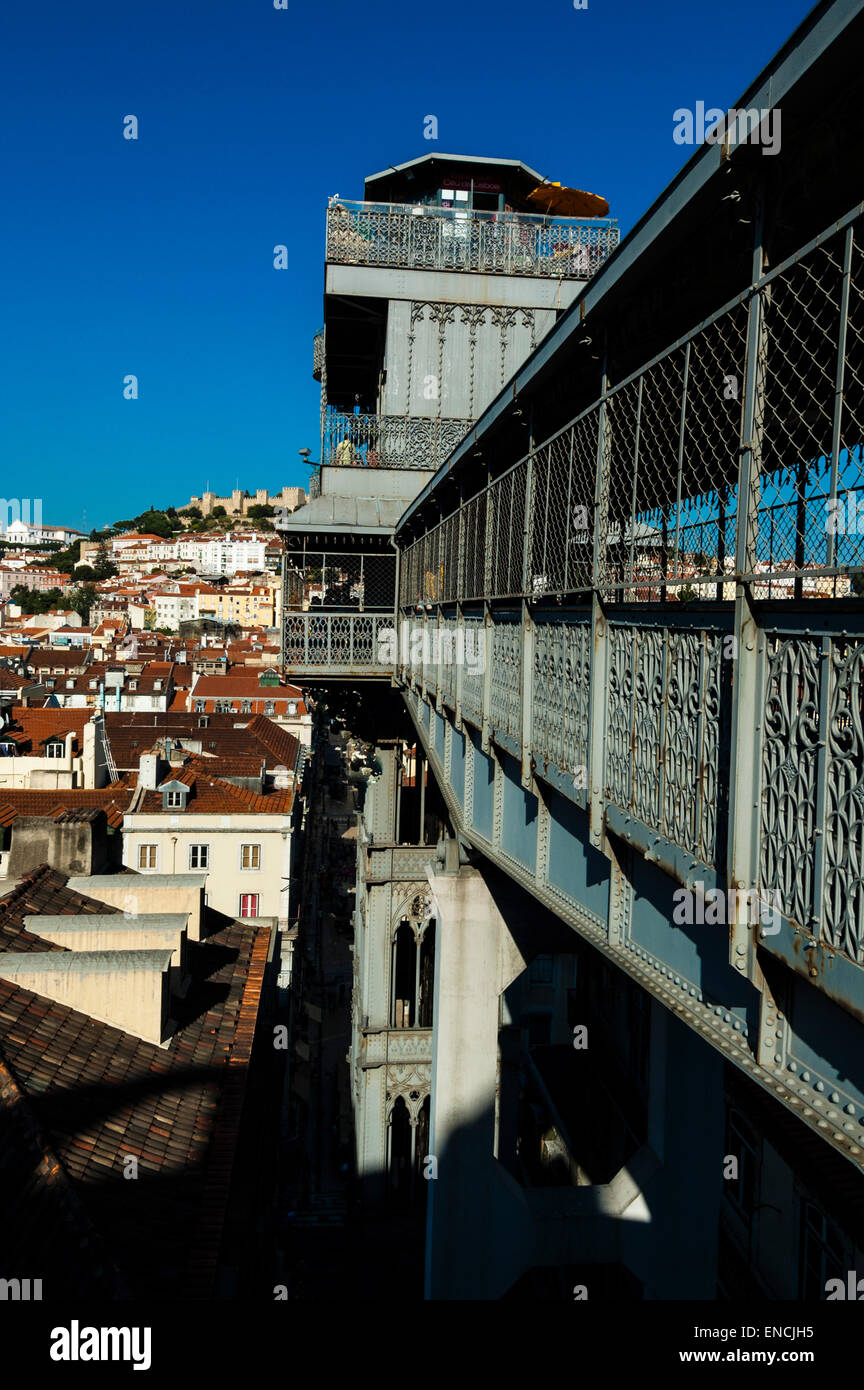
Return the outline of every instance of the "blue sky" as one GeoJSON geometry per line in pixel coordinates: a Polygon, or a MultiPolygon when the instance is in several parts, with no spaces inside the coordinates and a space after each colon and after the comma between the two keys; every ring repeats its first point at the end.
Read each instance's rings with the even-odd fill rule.
{"type": "Polygon", "coordinates": [[[42,497],[44,520],[88,528],[136,514],[149,505],[181,505],[195,492],[306,483],[297,450],[307,445],[318,458],[318,387],[311,377],[312,336],[322,320],[324,210],[329,194],[360,199],[364,175],[433,150],[521,158],[546,177],[605,194],[625,233],[693,152],[672,142],[673,110],[699,101],[728,109],[811,8],[809,0],[729,0],[706,6],[690,0],[589,0],[588,10],[575,11],[571,0],[356,4],[289,1],[284,11],[263,0],[8,0],[0,12],[0,453],[4,496],[42,497]],[[289,269],[273,269],[273,246],[288,245],[289,269]],[[123,116],[139,118],[139,140],[123,139],[123,116]],[[439,141],[423,140],[423,120],[438,116],[439,141]],[[123,379],[134,372],[140,398],[124,400],[123,379]]]}

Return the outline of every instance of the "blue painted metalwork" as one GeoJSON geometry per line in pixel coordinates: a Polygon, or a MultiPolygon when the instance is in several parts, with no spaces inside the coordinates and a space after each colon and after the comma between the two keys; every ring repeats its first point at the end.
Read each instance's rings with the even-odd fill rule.
{"type": "MultiPolygon", "coordinates": [[[[458,832],[542,899],[856,1162],[864,1160],[864,1081],[847,1062],[864,1007],[864,618],[852,581],[864,564],[864,529],[829,532],[826,519],[864,494],[864,430],[860,388],[864,321],[864,224],[861,205],[766,274],[756,227],[752,285],[711,318],[602,395],[573,421],[432,523],[419,527],[412,507],[401,527],[400,614],[440,634],[457,653],[469,634],[486,667],[441,661],[441,648],[426,644],[420,701],[440,700],[429,757],[458,832]],[[702,895],[735,889],[718,924],[673,919],[682,886],[702,895]],[[770,930],[747,913],[756,896],[777,908],[770,930]],[[723,376],[736,376],[743,389],[723,400],[723,376]],[[768,987],[768,959],[787,972],[768,987]],[[825,1032],[799,1030],[806,1014],[825,1032]]],[[[409,684],[422,674],[407,662],[400,674],[409,684]]]]}

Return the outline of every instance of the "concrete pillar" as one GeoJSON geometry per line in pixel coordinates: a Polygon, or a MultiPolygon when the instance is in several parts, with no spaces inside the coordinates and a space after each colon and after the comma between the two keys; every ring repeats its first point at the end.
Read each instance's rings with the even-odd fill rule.
{"type": "Polygon", "coordinates": [[[375,748],[375,759],[381,770],[380,776],[368,786],[364,811],[364,820],[371,838],[376,843],[391,843],[395,840],[397,755],[395,747],[375,748]]]}
{"type": "MultiPolygon", "coordinates": [[[[355,1125],[358,1186],[361,1203],[365,1205],[376,1205],[384,1200],[386,1192],[387,1158],[386,1145],[386,1065],[380,1064],[361,1070],[359,1105],[355,1117],[355,1125]]],[[[386,1047],[381,1050],[386,1056],[386,1047]]]]}
{"type": "Polygon", "coordinates": [[[390,1026],[391,922],[392,890],[390,883],[368,885],[365,918],[365,932],[361,965],[362,996],[360,1013],[362,1017],[367,1018],[369,1027],[386,1028],[390,1026]]]}
{"type": "Polygon", "coordinates": [[[464,869],[455,874],[429,873],[437,918],[433,1050],[430,1111],[430,1155],[437,1160],[437,1176],[430,1179],[427,1219],[426,1297],[430,1299],[496,1299],[533,1263],[533,1226],[523,1192],[495,1158],[495,1105],[498,1064],[499,995],[526,966],[478,870],[464,869]]]}

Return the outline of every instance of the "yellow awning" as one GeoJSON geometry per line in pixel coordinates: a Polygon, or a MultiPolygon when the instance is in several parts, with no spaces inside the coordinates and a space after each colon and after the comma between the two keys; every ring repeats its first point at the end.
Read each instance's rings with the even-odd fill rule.
{"type": "Polygon", "coordinates": [[[533,189],[527,196],[527,200],[541,213],[559,216],[586,217],[606,217],[609,213],[609,201],[600,195],[565,186],[559,183],[547,183],[533,189]]]}

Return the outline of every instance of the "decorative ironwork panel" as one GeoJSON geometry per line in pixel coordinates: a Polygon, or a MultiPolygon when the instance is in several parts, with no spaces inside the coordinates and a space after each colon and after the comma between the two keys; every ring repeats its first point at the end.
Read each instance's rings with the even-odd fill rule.
{"type": "Polygon", "coordinates": [[[462,679],[462,713],[478,726],[482,723],[483,701],[483,662],[479,659],[485,651],[485,629],[482,620],[467,617],[463,620],[462,635],[466,659],[463,666],[462,679]],[[469,653],[473,659],[468,661],[469,653]]]}
{"type": "Polygon", "coordinates": [[[589,621],[555,620],[535,624],[532,748],[561,771],[572,775],[576,789],[585,789],[587,782],[589,713],[590,705],[590,668],[591,630],[589,621]]]}
{"type": "Polygon", "coordinates": [[[610,628],[610,660],[607,706],[606,749],[606,799],[706,864],[716,866],[722,854],[719,772],[729,753],[730,688],[729,664],[722,661],[723,634],[710,630],[612,624],[610,628]]]}
{"type": "Polygon", "coordinates": [[[698,768],[701,785],[701,824],[699,836],[705,861],[711,862],[712,848],[718,859],[723,848],[720,838],[722,828],[719,819],[721,804],[725,813],[728,805],[728,779],[721,778],[721,767],[728,765],[729,758],[731,663],[723,660],[724,635],[706,633],[704,640],[701,735],[701,751],[698,768]]]}
{"type": "Polygon", "coordinates": [[[760,878],[762,888],[778,892],[782,912],[799,926],[809,926],[814,912],[814,876],[821,658],[819,641],[802,637],[787,638],[774,635],[769,637],[763,720],[760,878]]]}
{"type": "Polygon", "coordinates": [[[521,740],[522,678],[522,626],[520,621],[496,621],[492,629],[492,641],[491,720],[496,730],[521,740]]]}
{"type": "Polygon", "coordinates": [[[323,418],[322,463],[343,467],[365,467],[437,469],[446,459],[474,422],[464,419],[432,419],[408,416],[380,416],[342,413],[328,409],[323,418]]]}
{"type": "MultiPolygon", "coordinates": [[[[663,810],[662,824],[667,837],[679,846],[701,846],[703,826],[699,821],[706,798],[692,795],[702,776],[700,739],[702,720],[704,658],[719,660],[720,638],[710,639],[710,648],[706,654],[705,634],[698,631],[668,631],[666,644],[665,715],[662,780],[663,810]]],[[[707,775],[716,784],[716,766],[707,775]]],[[[707,843],[710,847],[714,843],[713,834],[707,843]]]]}
{"type": "Polygon", "coordinates": [[[635,643],[634,629],[612,625],[608,631],[609,653],[609,664],[606,733],[606,798],[621,808],[629,808],[632,751],[633,689],[633,651],[635,643]]]}
{"type": "Polygon", "coordinates": [[[537,214],[498,213],[408,205],[339,202],[330,204],[327,214],[327,260],[337,263],[536,276],[558,279],[588,279],[618,245],[619,231],[615,219],[553,218],[537,214]]]}
{"type": "Polygon", "coordinates": [[[442,697],[451,707],[455,707],[456,684],[456,663],[464,654],[459,652],[456,620],[441,617],[439,629],[439,688],[442,697]]]}
{"type": "Polygon", "coordinates": [[[284,619],[285,663],[289,670],[342,668],[380,671],[384,673],[392,669],[389,663],[382,661],[383,641],[380,635],[383,630],[393,631],[392,615],[358,614],[290,613],[284,619]]]}
{"type": "Polygon", "coordinates": [[[854,960],[864,964],[864,678],[864,642],[841,640],[831,644],[831,668],[832,686],[827,744],[827,787],[825,825],[825,878],[822,911],[822,934],[826,940],[854,960]]]}
{"type": "Polygon", "coordinates": [[[638,629],[636,636],[636,660],[634,664],[634,716],[632,742],[632,788],[631,809],[646,826],[660,828],[660,771],[662,764],[662,717],[665,665],[665,633],[657,629],[638,629]]]}

